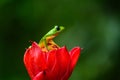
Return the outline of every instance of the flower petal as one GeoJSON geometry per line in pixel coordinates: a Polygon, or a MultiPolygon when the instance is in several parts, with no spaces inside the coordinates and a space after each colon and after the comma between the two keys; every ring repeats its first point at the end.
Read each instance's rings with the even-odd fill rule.
{"type": "Polygon", "coordinates": [[[28,63],[30,62],[30,57],[31,59],[30,52],[30,48],[26,50],[24,57],[24,63],[28,72],[28,73],[32,79],[34,76],[34,75],[31,69],[32,68],[28,66],[32,64],[28,63]]]}
{"type": "Polygon", "coordinates": [[[45,58],[43,54],[40,49],[40,47],[36,44],[38,43],[33,42],[31,48],[28,48],[25,53],[24,58],[24,62],[29,74],[32,80],[34,77],[35,76],[41,71],[45,69],[45,63],[46,65],[45,60],[45,58]]]}
{"type": "Polygon", "coordinates": [[[31,80],[45,80],[45,75],[43,71],[41,72],[40,72],[31,80]]]}
{"type": "Polygon", "coordinates": [[[48,80],[61,80],[63,76],[64,76],[66,72],[68,67],[69,67],[70,61],[70,56],[66,48],[67,47],[63,47],[57,50],[53,50],[48,53],[47,65],[49,70],[46,71],[48,72],[46,72],[48,80]]]}
{"type": "Polygon", "coordinates": [[[70,57],[69,53],[66,48],[67,47],[63,47],[59,49],[58,48],[56,56],[57,58],[57,62],[59,66],[59,78],[61,78],[62,79],[66,72],[69,67],[70,63],[70,57]]]}
{"type": "Polygon", "coordinates": [[[73,48],[70,52],[71,62],[68,69],[67,70],[67,71],[63,79],[61,80],[67,80],[70,76],[71,75],[74,68],[79,57],[81,48],[77,47],[73,48]]]}
{"type": "Polygon", "coordinates": [[[50,69],[50,72],[53,68],[55,64],[56,52],[56,50],[53,50],[47,53],[47,61],[46,59],[47,63],[48,64],[46,64],[49,71],[50,69]]]}
{"type": "Polygon", "coordinates": [[[71,60],[71,71],[72,71],[76,64],[80,55],[81,48],[77,47],[73,48],[70,52],[71,60]]]}
{"type": "Polygon", "coordinates": [[[47,80],[57,80],[57,78],[59,67],[57,64],[56,55],[56,50],[53,50],[48,53],[47,54],[47,68],[46,72],[47,80]]]}

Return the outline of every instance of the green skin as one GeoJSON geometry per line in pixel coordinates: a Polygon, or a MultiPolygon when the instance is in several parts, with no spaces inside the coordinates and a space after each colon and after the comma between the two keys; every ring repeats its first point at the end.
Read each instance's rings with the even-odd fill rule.
{"type": "MultiPolygon", "coordinates": [[[[55,34],[57,34],[64,30],[64,27],[62,26],[53,26],[55,27],[48,32],[48,33],[43,36],[39,43],[40,44],[44,42],[45,46],[47,49],[48,50],[49,50],[47,44],[47,40],[45,40],[49,37],[52,37],[52,36],[56,37],[55,34]]],[[[53,39],[54,38],[52,38],[52,39],[53,39]]]]}

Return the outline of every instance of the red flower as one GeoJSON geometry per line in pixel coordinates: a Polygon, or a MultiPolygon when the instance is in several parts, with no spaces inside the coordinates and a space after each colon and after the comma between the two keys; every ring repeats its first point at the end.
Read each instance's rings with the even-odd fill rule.
{"type": "Polygon", "coordinates": [[[73,48],[69,53],[66,48],[67,47],[63,47],[58,49],[54,49],[47,52],[43,51],[42,50],[36,42],[33,42],[31,47],[28,48],[25,53],[24,58],[24,63],[29,74],[31,78],[31,80],[68,80],[68,79],[70,76],[73,70],[73,69],[75,66],[80,54],[81,48],[77,47],[73,48]]]}

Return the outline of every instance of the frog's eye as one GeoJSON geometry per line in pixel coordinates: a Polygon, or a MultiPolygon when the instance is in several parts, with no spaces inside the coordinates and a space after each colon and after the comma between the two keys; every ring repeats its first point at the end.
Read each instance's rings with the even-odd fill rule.
{"type": "Polygon", "coordinates": [[[60,27],[58,26],[56,26],[56,30],[59,31],[60,29],[60,27]]]}

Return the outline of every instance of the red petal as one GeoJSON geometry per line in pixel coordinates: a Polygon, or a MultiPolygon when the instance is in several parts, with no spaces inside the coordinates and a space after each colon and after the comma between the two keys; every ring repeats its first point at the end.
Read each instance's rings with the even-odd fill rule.
{"type": "Polygon", "coordinates": [[[63,47],[57,50],[54,50],[48,53],[48,59],[47,62],[49,71],[48,69],[47,72],[46,72],[48,80],[61,80],[63,76],[64,76],[66,72],[68,67],[69,67],[70,61],[70,56],[66,48],[67,47],[63,47]]]}
{"type": "Polygon", "coordinates": [[[47,54],[47,67],[48,69],[46,70],[51,71],[52,70],[55,64],[56,56],[56,50],[53,50],[48,53],[47,54]]]}
{"type": "Polygon", "coordinates": [[[80,55],[81,48],[77,47],[75,48],[74,48],[70,51],[71,61],[71,71],[72,71],[76,64],[80,55]]]}
{"type": "Polygon", "coordinates": [[[32,79],[35,77],[33,76],[35,76],[41,71],[45,69],[45,57],[40,49],[40,47],[36,44],[38,43],[33,42],[32,46],[30,47],[32,48],[28,48],[25,53],[24,58],[24,62],[29,74],[32,79]]]}
{"type": "Polygon", "coordinates": [[[30,49],[27,49],[24,55],[24,63],[29,74],[32,79],[34,76],[33,72],[32,71],[30,66],[29,68],[30,62],[29,64],[30,60],[30,56],[31,57],[29,53],[30,53],[30,49]]]}
{"type": "Polygon", "coordinates": [[[57,78],[59,67],[57,64],[56,59],[56,50],[53,50],[48,53],[47,54],[47,68],[46,72],[47,76],[47,80],[58,80],[55,78],[57,78]]]}
{"type": "Polygon", "coordinates": [[[76,64],[79,57],[81,48],[77,47],[75,48],[73,48],[70,52],[71,62],[69,68],[68,68],[66,73],[63,79],[63,80],[67,80],[70,76],[71,75],[74,68],[76,64]]]}
{"type": "Polygon", "coordinates": [[[57,56],[57,60],[59,67],[59,78],[61,78],[62,79],[66,72],[69,67],[70,63],[70,57],[69,53],[66,48],[67,47],[64,47],[60,48],[58,51],[57,49],[57,53],[56,56],[57,54],[56,58],[57,56]]]}
{"type": "Polygon", "coordinates": [[[40,72],[31,80],[45,80],[45,75],[43,71],[41,72],[40,72]]]}

